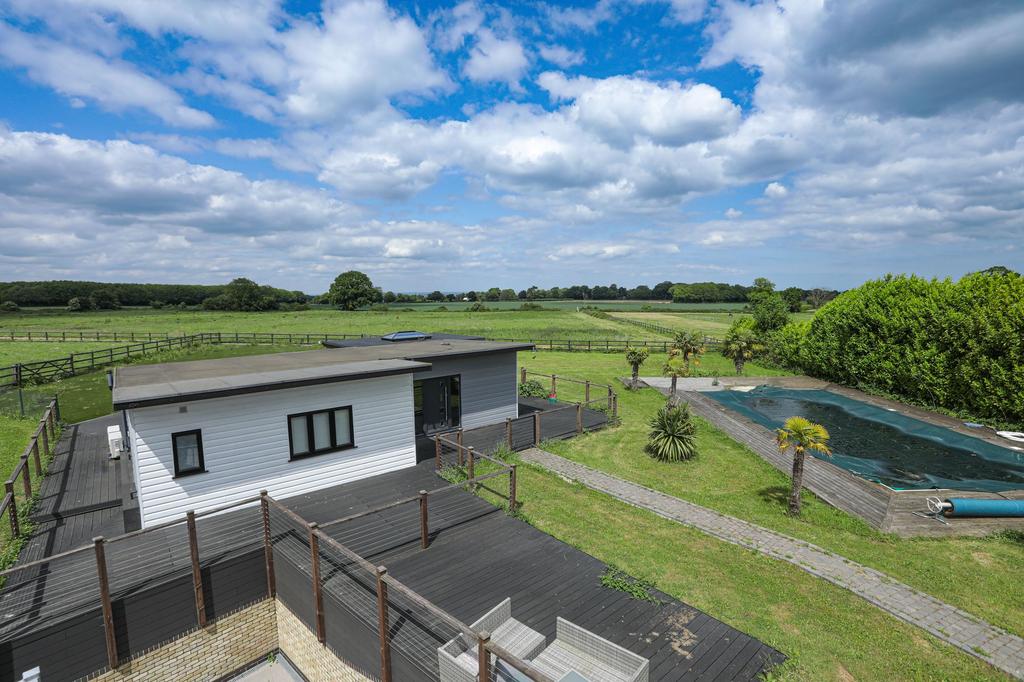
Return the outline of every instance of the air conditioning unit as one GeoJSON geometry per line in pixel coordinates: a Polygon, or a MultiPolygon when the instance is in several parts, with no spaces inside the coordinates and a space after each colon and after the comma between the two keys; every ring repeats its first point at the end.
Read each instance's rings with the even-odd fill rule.
{"type": "Polygon", "coordinates": [[[123,448],[123,437],[120,425],[112,425],[107,428],[108,443],[111,459],[119,459],[123,448]]]}

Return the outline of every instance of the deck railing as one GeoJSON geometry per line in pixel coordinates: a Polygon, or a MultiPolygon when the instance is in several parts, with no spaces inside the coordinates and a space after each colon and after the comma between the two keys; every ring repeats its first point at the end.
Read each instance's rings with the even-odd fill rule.
{"type": "Polygon", "coordinates": [[[4,485],[4,494],[0,506],[0,518],[7,513],[12,543],[22,536],[21,521],[19,517],[19,505],[22,513],[26,513],[32,503],[34,496],[31,470],[34,466],[36,476],[41,479],[44,473],[43,460],[50,457],[56,444],[60,419],[58,398],[54,396],[45,409],[29,442],[4,485]]]}
{"type": "MultiPolygon", "coordinates": [[[[485,488],[497,478],[509,475],[509,495],[487,488],[509,501],[509,509],[515,509],[515,467],[483,454],[476,457],[501,468],[317,525],[263,491],[257,496],[198,512],[109,539],[98,537],[90,544],[0,571],[4,587],[0,593],[11,626],[22,627],[36,617],[40,602],[49,606],[51,621],[99,611],[108,670],[116,669],[131,655],[129,613],[122,601],[146,596],[145,591],[182,577],[191,582],[192,604],[177,602],[165,608],[192,612],[190,628],[210,626],[208,596],[216,603],[221,589],[236,589],[211,578],[211,566],[231,558],[260,562],[267,583],[262,598],[280,598],[278,581],[309,580],[308,614],[299,603],[289,604],[323,644],[343,658],[352,653],[340,650],[328,635],[329,613],[343,611],[375,632],[380,652],[380,680],[392,682],[392,656],[401,656],[406,665],[429,677],[437,675],[437,648],[459,636],[474,641],[482,679],[491,679],[493,656],[538,682],[552,682],[548,676],[489,640],[488,633],[475,631],[345,544],[349,536],[381,553],[395,550],[430,551],[432,526],[435,534],[449,527],[430,522],[430,508],[441,504],[445,525],[454,510],[464,514],[465,499],[450,495],[457,490],[485,488]],[[410,515],[395,515],[394,520],[408,519],[412,529],[393,522],[373,530],[371,539],[351,522],[407,506],[417,510],[410,515]]],[[[65,656],[80,655],[71,649],[94,640],[70,637],[65,656]]],[[[291,581],[286,592],[291,595],[304,588],[291,581]]]]}

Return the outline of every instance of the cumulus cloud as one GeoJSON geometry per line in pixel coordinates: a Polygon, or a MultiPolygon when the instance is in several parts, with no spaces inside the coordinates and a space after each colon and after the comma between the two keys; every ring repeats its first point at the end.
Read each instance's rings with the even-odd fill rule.
{"type": "Polygon", "coordinates": [[[789,193],[786,187],[780,183],[776,182],[771,182],[764,188],[764,196],[771,199],[780,199],[785,197],[789,193]]]}
{"type": "Polygon", "coordinates": [[[529,64],[529,60],[521,43],[514,37],[501,38],[489,29],[481,29],[476,35],[476,42],[470,52],[470,57],[463,67],[463,72],[469,79],[479,82],[504,82],[513,87],[517,87],[529,64]]]}

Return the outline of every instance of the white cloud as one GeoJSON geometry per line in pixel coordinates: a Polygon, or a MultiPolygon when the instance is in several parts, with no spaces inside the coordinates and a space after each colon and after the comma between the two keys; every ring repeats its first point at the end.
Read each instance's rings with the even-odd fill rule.
{"type": "Polygon", "coordinates": [[[541,58],[562,68],[567,68],[582,64],[585,60],[584,54],[580,51],[574,51],[560,45],[539,45],[538,52],[541,58]]]}
{"type": "Polygon", "coordinates": [[[777,182],[771,182],[764,188],[764,196],[771,199],[780,199],[787,196],[788,192],[787,188],[783,185],[777,182]]]}
{"type": "Polygon", "coordinates": [[[529,64],[529,60],[521,43],[513,37],[500,38],[492,30],[484,28],[476,33],[476,42],[470,51],[470,58],[463,66],[463,72],[469,79],[479,82],[504,82],[513,87],[517,87],[529,64]]]}
{"type": "Polygon", "coordinates": [[[725,217],[731,220],[740,218],[743,214],[743,211],[730,207],[724,213],[725,217]]]}
{"type": "Polygon", "coordinates": [[[117,59],[110,59],[39,35],[25,33],[0,22],[0,58],[11,64],[25,69],[31,79],[51,87],[71,99],[72,106],[81,106],[83,98],[95,101],[105,108],[116,112],[134,108],[145,109],[172,126],[199,128],[213,126],[214,120],[210,114],[188,106],[176,92],[159,81],[144,74],[128,63],[117,59]]]}

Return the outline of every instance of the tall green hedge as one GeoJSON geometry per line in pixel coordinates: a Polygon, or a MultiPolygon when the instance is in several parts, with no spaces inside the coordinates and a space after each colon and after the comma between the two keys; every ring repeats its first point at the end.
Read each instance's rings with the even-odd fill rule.
{"type": "Polygon", "coordinates": [[[975,273],[955,282],[948,280],[927,280],[914,276],[888,276],[844,293],[820,310],[809,325],[790,325],[779,332],[778,343],[773,344],[779,360],[799,367],[811,375],[849,385],[871,387],[922,403],[1014,424],[1024,423],[1024,277],[1011,273],[975,273]]]}

